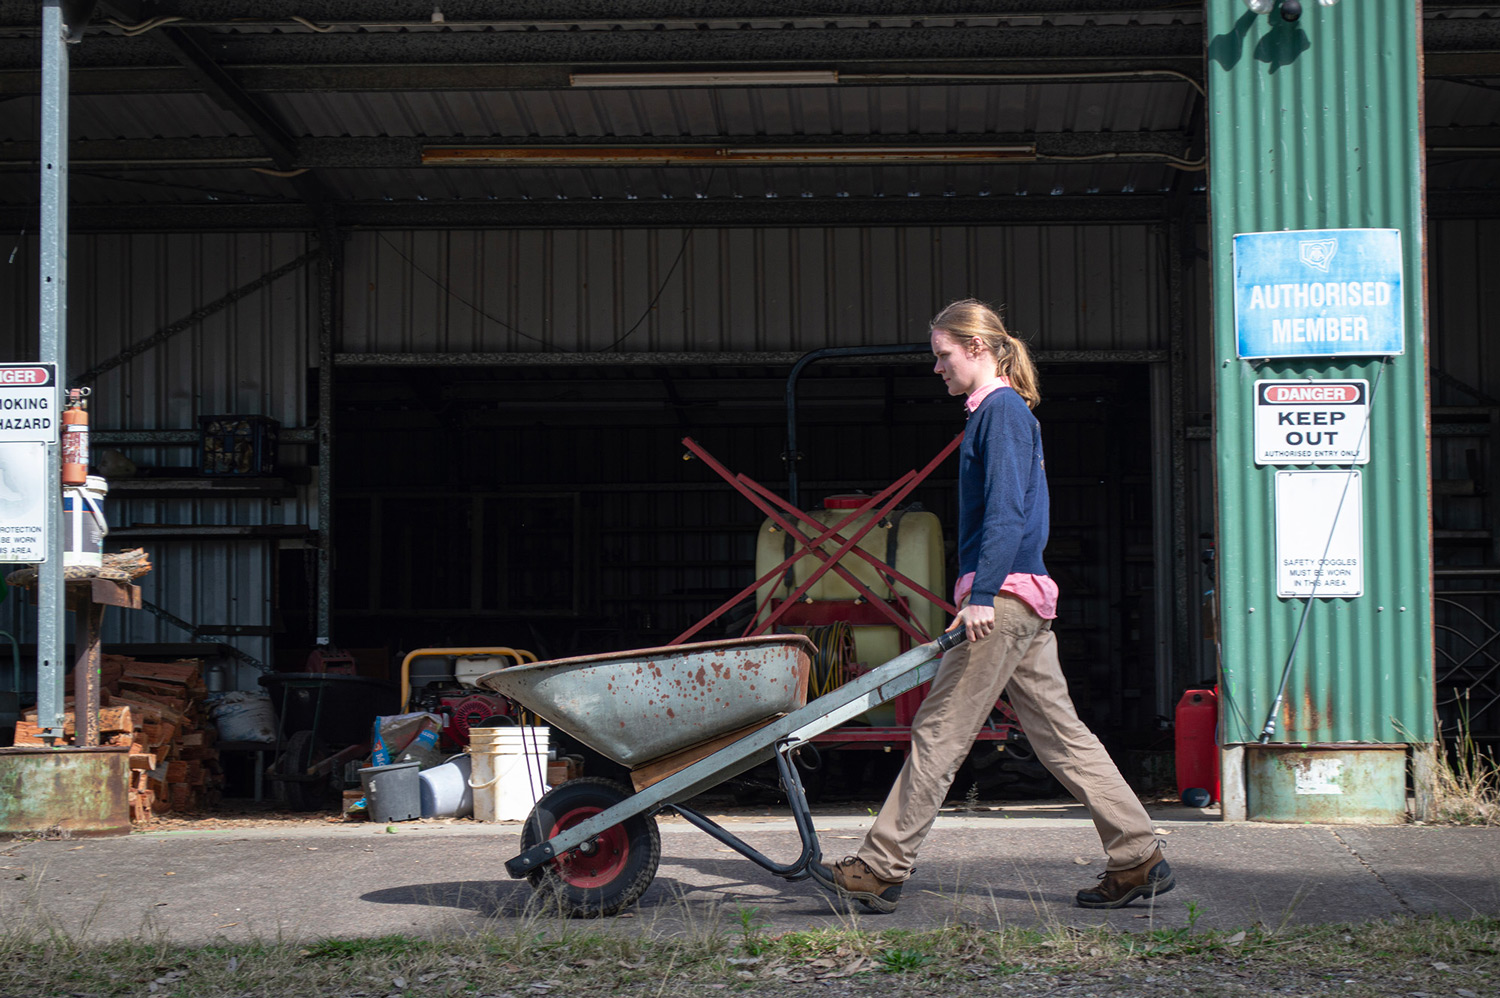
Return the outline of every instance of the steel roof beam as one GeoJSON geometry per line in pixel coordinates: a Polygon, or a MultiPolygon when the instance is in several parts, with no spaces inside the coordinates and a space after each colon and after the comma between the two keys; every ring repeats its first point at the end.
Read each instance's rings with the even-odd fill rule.
{"type": "MultiPolygon", "coordinates": [[[[1058,17],[1171,14],[1185,21],[1201,22],[1201,12],[1179,0],[874,0],[829,0],[801,10],[773,0],[634,0],[513,0],[503,6],[504,17],[497,17],[496,4],[482,0],[328,0],[259,0],[248,18],[241,7],[211,0],[152,0],[149,16],[183,17],[182,26],[224,26],[254,22],[295,25],[297,17],[321,25],[356,25],[387,24],[411,26],[431,24],[434,5],[442,10],[445,24],[491,24],[516,22],[566,24],[577,23],[757,21],[845,22],[900,18],[924,20],[961,18],[1058,17]]],[[[0,30],[36,29],[34,2],[0,1],[0,30]]],[[[142,22],[147,15],[136,0],[116,0],[107,4],[121,22],[142,22]]],[[[1473,9],[1473,0],[1425,0],[1424,8],[1429,14],[1451,9],[1473,9]]]]}
{"type": "MultiPolygon", "coordinates": [[[[224,70],[204,48],[200,34],[190,30],[165,27],[155,33],[194,79],[200,89],[220,106],[243,121],[270,156],[277,171],[293,171],[297,153],[297,141],[275,115],[242,89],[229,73],[224,70]]],[[[326,195],[322,184],[313,176],[298,174],[289,178],[299,197],[316,207],[324,203],[326,195]]]]}
{"type": "MultiPolygon", "coordinates": [[[[362,90],[474,90],[526,87],[567,87],[570,70],[653,71],[751,66],[759,69],[811,64],[848,73],[961,73],[1173,70],[1198,78],[1202,70],[1202,34],[1199,25],[1089,25],[965,28],[961,27],[627,31],[486,31],[434,33],[331,33],[208,34],[207,51],[247,92],[300,92],[362,90]]],[[[135,38],[95,34],[77,52],[75,92],[87,93],[198,89],[196,82],[164,63],[155,46],[141,43],[158,31],[135,38]]],[[[33,38],[0,38],[0,94],[33,92],[36,74],[33,38]]]]}
{"type": "MultiPolygon", "coordinates": [[[[1159,221],[1167,216],[1166,198],[1156,194],[966,198],[758,199],[615,202],[583,201],[494,201],[334,203],[327,206],[332,222],[340,228],[412,229],[416,228],[460,229],[657,228],[765,226],[860,226],[1124,223],[1159,221]]],[[[285,202],[272,204],[173,204],[76,206],[73,224],[74,231],[264,231],[316,229],[318,216],[304,205],[285,202]]],[[[0,226],[16,230],[35,224],[36,208],[0,208],[0,226]]]]}
{"type": "MultiPolygon", "coordinates": [[[[1168,13],[1186,18],[1198,15],[1179,0],[875,0],[832,0],[804,8],[791,8],[774,0],[634,0],[514,0],[500,7],[484,0],[386,0],[259,0],[247,16],[244,6],[206,0],[155,0],[148,11],[151,17],[180,17],[189,26],[235,25],[250,22],[294,24],[297,17],[322,25],[430,25],[434,6],[441,9],[446,24],[641,22],[763,21],[864,22],[885,18],[925,19],[1135,15],[1168,13]]],[[[0,2],[0,29],[34,27],[33,3],[0,2]]]]}
{"type": "MultiPolygon", "coordinates": [[[[618,202],[475,202],[341,203],[328,205],[335,225],[354,228],[524,229],[738,227],[807,227],[947,225],[1143,223],[1166,220],[1181,209],[1162,194],[968,198],[809,199],[618,202]]],[[[269,204],[229,204],[77,205],[71,226],[77,232],[266,231],[315,231],[319,217],[305,205],[288,202],[269,204]]],[[[1430,218],[1500,218],[1500,195],[1484,191],[1430,192],[1428,207],[1430,218]]],[[[0,227],[14,231],[35,230],[37,207],[0,207],[0,227]]],[[[1185,206],[1192,218],[1205,218],[1205,197],[1195,193],[1185,206]]]]}
{"type": "MultiPolygon", "coordinates": [[[[1147,132],[992,133],[957,136],[693,136],[670,142],[654,139],[523,137],[477,143],[473,137],[343,137],[298,139],[283,160],[269,154],[262,140],[239,137],[162,139],[77,140],[70,147],[71,162],[81,167],[111,167],[123,169],[224,169],[274,166],[280,169],[421,169],[423,148],[564,148],[597,149],[627,145],[631,148],[793,148],[812,145],[820,148],[899,147],[920,150],[925,146],[1006,145],[1035,145],[1038,156],[1105,156],[1152,161],[1164,156],[1182,156],[1192,138],[1182,131],[1147,132]]],[[[0,142],[0,169],[35,169],[39,154],[38,142],[0,142]]],[[[473,169],[456,165],[424,169],[473,169]]]]}
{"type": "MultiPolygon", "coordinates": [[[[941,74],[1171,70],[1198,78],[1202,74],[1203,40],[1195,9],[1181,24],[1054,24],[989,27],[845,27],[836,18],[823,21],[835,27],[584,31],[314,32],[297,24],[294,31],[271,33],[205,33],[214,61],[228,69],[245,93],[381,90],[477,90],[568,87],[569,72],[599,69],[649,71],[754,67],[815,66],[848,74],[941,74]]],[[[155,45],[140,42],[170,28],[158,28],[137,38],[93,33],[74,55],[74,93],[189,92],[199,89],[191,74],[163,62],[155,45]]],[[[1500,19],[1428,17],[1423,24],[1428,75],[1500,75],[1500,19]]],[[[34,36],[0,37],[0,96],[39,93],[34,36]]]]}
{"type": "MultiPolygon", "coordinates": [[[[1201,25],[1086,24],[978,27],[768,28],[595,31],[520,31],[311,33],[201,33],[216,62],[227,67],[318,67],[485,64],[591,66],[678,66],[693,64],[712,70],[741,64],[763,69],[811,61],[849,64],[851,73],[866,63],[914,61],[929,64],[1019,58],[1059,58],[1071,61],[1189,55],[1202,59],[1201,25]]],[[[173,28],[165,27],[138,37],[91,35],[79,54],[80,69],[102,66],[137,67],[163,64],[152,46],[142,41],[173,28]]],[[[35,63],[32,39],[4,39],[0,47],[0,67],[29,66],[19,56],[29,52],[35,63]]]]}

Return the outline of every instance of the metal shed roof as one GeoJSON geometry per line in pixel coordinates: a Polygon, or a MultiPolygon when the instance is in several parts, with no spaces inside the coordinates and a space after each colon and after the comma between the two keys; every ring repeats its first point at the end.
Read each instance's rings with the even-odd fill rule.
{"type": "MultiPolygon", "coordinates": [[[[1184,0],[821,3],[818,15],[770,2],[703,0],[694,3],[519,0],[499,16],[478,1],[316,0],[235,5],[195,0],[159,0],[144,19],[137,4],[101,2],[73,54],[72,188],[79,227],[308,227],[322,218],[349,225],[544,225],[541,205],[569,205],[558,224],[746,224],[1134,218],[1169,215],[1167,197],[1201,194],[1203,37],[1200,6],[1184,0]],[[810,85],[668,85],[672,73],[817,71],[810,85]],[[732,148],[757,152],[754,165],[707,165],[701,157],[732,148]],[[943,149],[979,145],[999,150],[989,162],[955,161],[943,149]],[[622,146],[663,154],[664,162],[647,164],[611,153],[622,146]],[[490,155],[480,162],[434,158],[434,148],[490,155]],[[505,161],[514,149],[550,157],[546,163],[505,161]],[[868,149],[909,152],[909,162],[883,160],[868,149]]],[[[1488,134],[1500,112],[1500,7],[1433,0],[1427,4],[1428,104],[1433,188],[1485,193],[1496,185],[1497,143],[1488,134]]],[[[35,5],[0,1],[0,101],[0,167],[17,181],[0,186],[0,215],[19,225],[35,210],[38,123],[35,5]]]]}

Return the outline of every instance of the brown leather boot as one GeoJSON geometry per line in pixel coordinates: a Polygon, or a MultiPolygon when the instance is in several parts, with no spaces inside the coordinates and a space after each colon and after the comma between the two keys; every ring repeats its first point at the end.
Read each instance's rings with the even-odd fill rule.
{"type": "Polygon", "coordinates": [[[1084,908],[1119,908],[1138,898],[1150,898],[1169,891],[1175,886],[1173,872],[1158,847],[1145,862],[1133,868],[1101,874],[1099,886],[1080,890],[1075,897],[1077,905],[1084,908]]]}
{"type": "Polygon", "coordinates": [[[875,912],[889,913],[895,910],[903,883],[884,880],[877,876],[864,861],[854,856],[849,856],[831,867],[820,863],[811,864],[809,870],[814,880],[841,898],[846,900],[855,899],[875,912]]]}

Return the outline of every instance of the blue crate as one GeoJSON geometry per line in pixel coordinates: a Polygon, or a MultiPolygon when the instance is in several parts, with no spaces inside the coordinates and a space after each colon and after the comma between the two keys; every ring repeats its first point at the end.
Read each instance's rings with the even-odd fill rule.
{"type": "Polygon", "coordinates": [[[280,422],[267,416],[226,414],[199,416],[200,441],[199,452],[201,474],[206,475],[272,475],[276,462],[280,422]]]}

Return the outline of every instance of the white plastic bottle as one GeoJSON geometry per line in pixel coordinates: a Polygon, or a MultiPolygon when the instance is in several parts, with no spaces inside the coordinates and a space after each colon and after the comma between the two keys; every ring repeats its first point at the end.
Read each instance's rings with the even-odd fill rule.
{"type": "Polygon", "coordinates": [[[416,761],[422,770],[441,764],[445,758],[437,746],[439,732],[425,728],[401,754],[397,761],[404,762],[416,761]]]}

